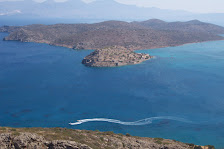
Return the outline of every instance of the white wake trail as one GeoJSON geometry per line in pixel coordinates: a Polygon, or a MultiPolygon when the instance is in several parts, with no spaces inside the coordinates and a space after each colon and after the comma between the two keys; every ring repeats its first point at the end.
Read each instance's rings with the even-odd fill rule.
{"type": "Polygon", "coordinates": [[[163,116],[159,117],[153,117],[140,120],[132,122],[124,122],[119,120],[111,119],[103,118],[99,118],[87,119],[77,120],[77,122],[73,123],[68,123],[71,125],[79,125],[83,123],[92,122],[106,122],[115,123],[123,125],[144,125],[151,124],[153,120],[171,120],[183,122],[188,123],[192,123],[192,121],[189,121],[185,119],[181,118],[174,117],[168,116],[163,116]]]}

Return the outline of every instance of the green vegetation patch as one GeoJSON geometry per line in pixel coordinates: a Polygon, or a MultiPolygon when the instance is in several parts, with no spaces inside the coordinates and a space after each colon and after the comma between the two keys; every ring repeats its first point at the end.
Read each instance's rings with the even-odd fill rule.
{"type": "Polygon", "coordinates": [[[127,138],[128,137],[130,137],[132,136],[128,133],[126,133],[127,138]]]}
{"type": "Polygon", "coordinates": [[[0,127],[1,132],[2,131],[6,131],[7,129],[3,127],[0,127]]]}
{"type": "Polygon", "coordinates": [[[112,131],[106,131],[108,132],[104,132],[103,134],[108,135],[114,135],[114,132],[112,131]]]}
{"type": "Polygon", "coordinates": [[[216,148],[212,145],[208,145],[204,146],[209,148],[207,149],[214,149],[216,148]]]}
{"type": "Polygon", "coordinates": [[[163,144],[163,140],[165,139],[161,138],[154,138],[155,142],[155,143],[159,144],[163,144]]]}
{"type": "Polygon", "coordinates": [[[202,149],[202,147],[200,146],[195,146],[194,149],[202,149]]]}

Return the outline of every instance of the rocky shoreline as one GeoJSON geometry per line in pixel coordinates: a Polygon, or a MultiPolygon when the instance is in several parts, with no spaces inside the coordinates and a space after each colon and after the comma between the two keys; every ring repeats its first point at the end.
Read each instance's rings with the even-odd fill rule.
{"type": "Polygon", "coordinates": [[[62,128],[16,128],[0,127],[0,149],[214,149],[214,147],[210,145],[204,146],[200,146],[192,144],[188,144],[180,142],[173,140],[164,139],[160,138],[147,138],[131,136],[130,134],[123,135],[121,134],[116,134],[112,132],[105,132],[82,130],[78,130],[62,128]]]}
{"type": "Polygon", "coordinates": [[[131,50],[128,49],[124,47],[113,46],[115,47],[111,47],[102,49],[98,49],[93,52],[89,55],[84,58],[82,62],[82,64],[83,64],[90,67],[112,67],[128,65],[138,64],[143,62],[152,58],[153,57],[148,54],[140,53],[136,53],[131,50]]]}

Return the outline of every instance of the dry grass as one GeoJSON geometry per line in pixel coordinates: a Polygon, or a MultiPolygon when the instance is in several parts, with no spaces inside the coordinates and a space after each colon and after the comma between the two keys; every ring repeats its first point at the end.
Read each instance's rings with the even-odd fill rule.
{"type": "MultiPolygon", "coordinates": [[[[115,133],[110,131],[108,132],[101,132],[97,130],[95,131],[84,130],[80,130],[61,128],[18,128],[0,127],[0,134],[3,133],[11,133],[12,135],[17,136],[21,134],[22,133],[32,133],[37,134],[43,136],[46,140],[50,141],[57,140],[65,140],[74,141],[79,143],[88,145],[94,149],[105,148],[110,149],[114,148],[118,148],[118,143],[111,140],[116,140],[120,142],[121,142],[122,146],[125,147],[128,145],[124,142],[125,139],[132,140],[137,140],[155,143],[159,145],[165,145],[180,144],[180,142],[171,140],[168,140],[160,138],[145,138],[128,135],[119,134],[115,134],[115,133]]],[[[188,144],[186,145],[192,148],[196,147],[196,146],[192,144],[188,144]]],[[[209,146],[208,145],[209,149],[214,149],[213,146],[209,146]]]]}

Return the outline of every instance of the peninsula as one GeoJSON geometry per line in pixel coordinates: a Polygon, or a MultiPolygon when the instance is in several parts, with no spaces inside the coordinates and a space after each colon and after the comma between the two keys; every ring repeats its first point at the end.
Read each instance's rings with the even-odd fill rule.
{"type": "Polygon", "coordinates": [[[224,40],[224,37],[220,36],[220,34],[224,34],[224,27],[219,26],[194,20],[186,22],[166,22],[161,20],[154,19],[140,22],[107,21],[93,24],[66,24],[44,25],[39,24],[23,26],[6,26],[0,27],[0,32],[7,32],[10,34],[3,40],[12,40],[24,42],[33,42],[42,43],[76,49],[99,49],[83,59],[82,63],[88,66],[106,67],[107,66],[117,66],[141,63],[146,60],[152,58],[148,55],[135,53],[130,51],[136,50],[158,48],[173,46],[177,46],[189,43],[193,43],[218,40],[224,40]],[[113,47],[115,46],[118,48],[104,48],[107,47],[113,47]]]}

